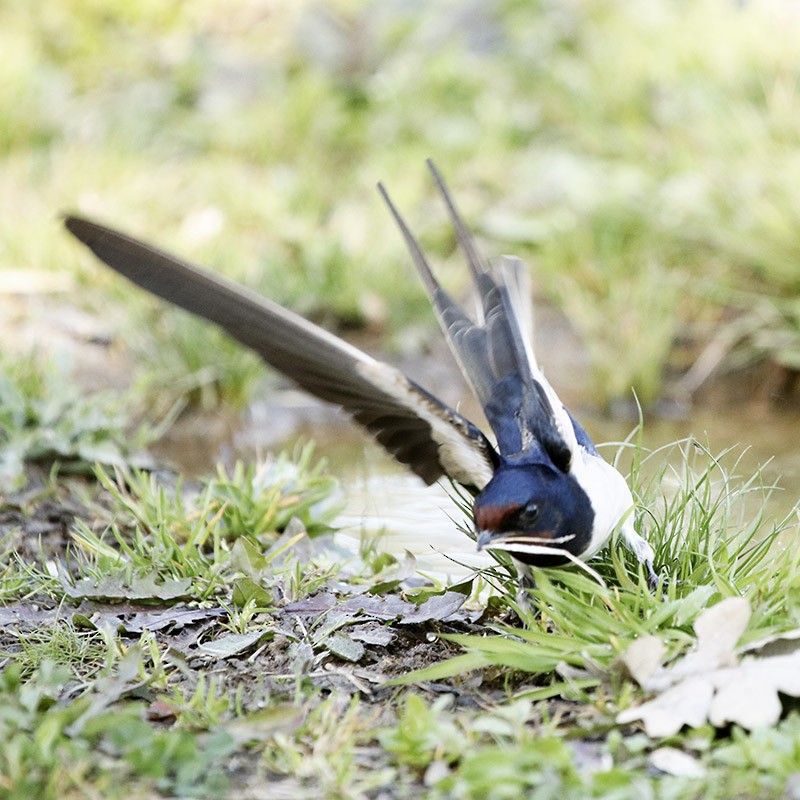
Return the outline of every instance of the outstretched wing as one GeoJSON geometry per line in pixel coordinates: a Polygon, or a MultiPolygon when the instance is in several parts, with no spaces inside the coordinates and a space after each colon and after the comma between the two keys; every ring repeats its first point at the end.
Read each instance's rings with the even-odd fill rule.
{"type": "Polygon", "coordinates": [[[490,271],[479,254],[437,169],[429,160],[428,165],[445,202],[456,232],[459,244],[469,264],[478,298],[477,320],[473,320],[440,285],[433,274],[419,245],[383,187],[379,188],[399,227],[429,295],[454,356],[482,406],[496,437],[502,454],[513,455],[529,448],[533,442],[538,442],[555,465],[566,473],[569,469],[578,446],[571,418],[537,364],[531,345],[530,299],[525,271],[518,259],[504,258],[496,272],[490,271]]]}
{"type": "Polygon", "coordinates": [[[266,362],[321,399],[340,405],[397,459],[430,484],[445,475],[476,492],[488,482],[494,471],[498,457],[489,441],[473,424],[392,367],[379,361],[292,312],[235,283],[103,225],[75,216],[66,216],[65,227],[107,265],[146,290],[222,327],[227,333],[259,354],[266,362]]]}

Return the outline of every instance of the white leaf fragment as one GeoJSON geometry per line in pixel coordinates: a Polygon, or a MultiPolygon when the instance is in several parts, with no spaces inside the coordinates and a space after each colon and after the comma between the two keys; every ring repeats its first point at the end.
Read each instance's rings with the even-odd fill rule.
{"type": "Polygon", "coordinates": [[[710,681],[697,677],[690,677],[668,689],[654,699],[640,706],[622,711],[617,717],[618,724],[626,724],[636,720],[642,720],[649,737],[667,737],[676,734],[683,726],[698,727],[707,719],[713,696],[714,688],[710,681]]]}
{"type": "Polygon", "coordinates": [[[650,754],[649,759],[651,766],[663,773],[680,777],[701,778],[705,776],[707,770],[694,757],[676,748],[662,747],[655,750],[650,754]]]}
{"type": "MultiPolygon", "coordinates": [[[[657,693],[655,698],[637,707],[623,710],[616,718],[621,725],[640,719],[650,737],[674,736],[683,726],[698,727],[707,721],[717,727],[733,723],[749,729],[777,724],[782,711],[779,693],[800,698],[800,642],[791,633],[785,636],[783,654],[763,657],[746,656],[740,661],[735,646],[745,630],[751,615],[749,603],[743,598],[730,598],[722,601],[698,617],[694,627],[697,635],[697,646],[672,667],[658,666],[665,651],[662,643],[654,637],[645,637],[633,643],[622,659],[633,678],[648,692],[657,693]]],[[[774,637],[770,642],[779,641],[781,637],[774,637]]]]}
{"type": "Polygon", "coordinates": [[[666,652],[663,642],[657,636],[643,636],[633,642],[622,657],[623,662],[630,674],[641,686],[645,686],[647,682],[659,667],[666,652]]]}

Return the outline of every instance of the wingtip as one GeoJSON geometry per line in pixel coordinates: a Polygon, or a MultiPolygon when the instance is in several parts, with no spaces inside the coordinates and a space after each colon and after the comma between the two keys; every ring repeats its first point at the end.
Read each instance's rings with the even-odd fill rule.
{"type": "Polygon", "coordinates": [[[438,192],[443,199],[456,232],[460,248],[464,254],[474,278],[477,279],[485,270],[484,264],[470,233],[457,208],[444,178],[430,156],[425,162],[436,184],[438,192]]]}
{"type": "Polygon", "coordinates": [[[398,227],[415,264],[429,293],[432,298],[439,287],[421,248],[390,196],[382,182],[378,182],[377,188],[394,219],[398,227]]]}
{"type": "Polygon", "coordinates": [[[95,226],[88,220],[70,212],[62,212],[60,216],[63,224],[69,233],[82,242],[87,243],[88,235],[95,226]]]}
{"type": "Polygon", "coordinates": [[[120,240],[130,238],[118,230],[86,217],[67,212],[62,214],[63,223],[68,232],[86,246],[92,248],[99,242],[108,238],[120,240]]]}
{"type": "Polygon", "coordinates": [[[381,180],[376,183],[376,187],[381,196],[385,198],[388,194],[386,189],[385,186],[381,180]]]}
{"type": "Polygon", "coordinates": [[[434,162],[432,157],[428,157],[425,159],[425,163],[429,171],[434,177],[434,178],[441,177],[440,173],[434,162]]]}

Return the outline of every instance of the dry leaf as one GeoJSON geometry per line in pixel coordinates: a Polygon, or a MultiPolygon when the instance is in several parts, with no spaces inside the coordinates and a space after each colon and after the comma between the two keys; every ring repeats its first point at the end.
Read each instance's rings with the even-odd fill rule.
{"type": "Polygon", "coordinates": [[[358,662],[363,656],[365,652],[364,645],[360,642],[354,640],[345,634],[335,633],[323,640],[321,644],[332,654],[344,660],[354,662],[358,662]]]}
{"type": "Polygon", "coordinates": [[[788,655],[800,649],[800,628],[783,632],[779,634],[772,635],[751,643],[741,649],[746,653],[758,656],[765,656],[788,655]]]}
{"type": "Polygon", "coordinates": [[[153,572],[146,575],[130,577],[122,573],[106,575],[99,579],[83,578],[72,584],[65,580],[61,582],[66,594],[73,599],[83,599],[99,601],[164,601],[190,598],[192,582],[191,578],[179,579],[161,578],[157,573],[153,572]]]}
{"type": "Polygon", "coordinates": [[[466,600],[466,596],[458,592],[448,591],[440,595],[435,595],[429,598],[410,613],[405,615],[398,621],[402,624],[417,624],[433,620],[445,620],[459,610],[466,600]]]}
{"type": "Polygon", "coordinates": [[[666,651],[664,644],[657,636],[644,636],[633,642],[623,656],[622,660],[629,673],[639,685],[644,686],[661,664],[666,651]]]}
{"type": "Polygon", "coordinates": [[[390,644],[397,636],[392,629],[382,624],[373,622],[354,627],[349,633],[351,638],[365,643],[371,645],[382,646],[384,647],[390,644]]]}
{"type": "Polygon", "coordinates": [[[668,747],[662,747],[652,752],[649,757],[650,764],[656,769],[667,774],[680,777],[701,778],[705,776],[706,770],[694,757],[679,749],[668,747]]]}
{"type": "Polygon", "coordinates": [[[642,720],[649,737],[667,737],[676,734],[683,726],[698,727],[706,721],[713,696],[713,684],[704,678],[693,677],[686,679],[674,686],[667,689],[653,700],[640,706],[624,710],[617,717],[617,722],[622,725],[637,720],[642,720]]]}
{"type": "Polygon", "coordinates": [[[253,647],[265,638],[273,636],[275,632],[275,628],[263,628],[248,633],[240,634],[230,634],[208,642],[201,643],[198,648],[205,654],[220,659],[225,659],[236,656],[253,647]]]}
{"type": "MultiPolygon", "coordinates": [[[[650,636],[635,642],[622,659],[631,674],[644,689],[658,694],[654,699],[640,706],[624,710],[616,719],[621,725],[641,719],[649,736],[658,737],[675,735],[684,725],[696,728],[708,721],[717,728],[732,722],[748,729],[776,724],[780,717],[782,708],[778,692],[800,698],[800,641],[788,654],[755,658],[749,655],[739,662],[735,648],[748,623],[751,613],[750,605],[744,598],[730,598],[722,601],[701,615],[694,625],[698,640],[694,649],[672,667],[658,667],[657,647],[650,636]]],[[[766,644],[782,641],[785,649],[789,642],[795,643],[793,632],[782,638],[777,636],[766,644]]]]}

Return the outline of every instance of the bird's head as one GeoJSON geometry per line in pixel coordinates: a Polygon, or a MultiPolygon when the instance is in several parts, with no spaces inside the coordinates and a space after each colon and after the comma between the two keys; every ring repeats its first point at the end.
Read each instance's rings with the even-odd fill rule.
{"type": "Polygon", "coordinates": [[[587,495],[573,476],[543,464],[502,465],[475,500],[473,509],[479,548],[506,550],[519,560],[535,566],[556,566],[564,563],[569,559],[556,551],[566,551],[574,556],[580,556],[587,548],[591,540],[594,521],[594,511],[587,495]]]}

